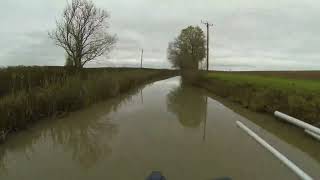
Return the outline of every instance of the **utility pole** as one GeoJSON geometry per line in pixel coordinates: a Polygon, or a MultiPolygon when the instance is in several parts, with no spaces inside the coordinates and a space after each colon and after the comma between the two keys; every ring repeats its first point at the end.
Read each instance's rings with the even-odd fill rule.
{"type": "Polygon", "coordinates": [[[210,26],[213,26],[213,24],[211,24],[207,21],[201,21],[202,24],[206,25],[207,31],[207,68],[206,66],[207,70],[206,68],[207,72],[209,69],[209,32],[210,26]]]}
{"type": "Polygon", "coordinates": [[[206,126],[207,124],[206,125],[207,121],[208,105],[208,98],[206,95],[205,100],[205,107],[206,105],[205,110],[204,124],[203,131],[203,141],[205,141],[206,137],[206,126]]]}
{"type": "Polygon", "coordinates": [[[140,68],[142,68],[143,58],[143,49],[141,49],[141,61],[140,68]]]}

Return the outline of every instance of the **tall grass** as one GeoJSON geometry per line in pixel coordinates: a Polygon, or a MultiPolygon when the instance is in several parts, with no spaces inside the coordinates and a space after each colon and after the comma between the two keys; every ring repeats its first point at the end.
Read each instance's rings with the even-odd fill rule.
{"type": "MultiPolygon", "coordinates": [[[[6,133],[27,127],[31,123],[43,118],[61,114],[83,108],[94,103],[117,95],[141,84],[153,79],[169,77],[175,75],[175,71],[163,70],[113,70],[88,70],[84,73],[80,72],[68,72],[64,69],[56,78],[52,77],[51,81],[41,77],[38,78],[43,82],[39,83],[35,86],[28,86],[26,89],[24,86],[20,86],[21,89],[15,91],[0,98],[0,135],[3,139],[6,133]]],[[[25,82],[24,80],[19,82],[25,82]]]]}
{"type": "Polygon", "coordinates": [[[62,82],[69,76],[75,74],[75,70],[62,68],[63,67],[25,67],[19,66],[21,67],[11,67],[0,70],[0,97],[12,93],[17,92],[21,90],[27,90],[33,88],[33,87],[49,85],[49,84],[57,82],[62,82]]]}
{"type": "Polygon", "coordinates": [[[80,165],[87,168],[100,160],[101,153],[108,153],[110,142],[108,141],[117,131],[117,125],[103,118],[98,118],[116,110],[124,103],[128,102],[133,96],[140,92],[139,90],[140,86],[138,88],[134,88],[123,94],[107,102],[103,102],[81,111],[72,114],[73,117],[64,117],[54,122],[53,120],[42,125],[37,130],[31,132],[31,136],[27,136],[19,143],[11,143],[10,141],[6,141],[7,144],[0,147],[0,173],[4,174],[7,173],[8,157],[11,157],[7,154],[13,151],[28,152],[34,148],[38,141],[42,141],[43,139],[50,140],[56,145],[63,145],[62,148],[70,148],[74,156],[74,160],[79,161],[80,165]],[[98,138],[97,137],[103,133],[104,143],[97,143],[98,138]],[[87,160],[87,153],[93,153],[96,158],[87,160]]]}
{"type": "MultiPolygon", "coordinates": [[[[128,68],[85,68],[81,70],[75,69],[71,67],[66,67],[68,68],[63,67],[53,66],[42,67],[34,66],[32,67],[18,66],[16,67],[0,68],[0,97],[11,93],[18,92],[22,90],[26,90],[26,91],[30,90],[35,87],[44,87],[49,86],[54,83],[61,83],[65,82],[67,78],[80,73],[83,77],[97,73],[106,72],[108,73],[113,72],[136,72],[140,69],[128,68]]],[[[147,68],[143,70],[148,70],[147,68]]]]}

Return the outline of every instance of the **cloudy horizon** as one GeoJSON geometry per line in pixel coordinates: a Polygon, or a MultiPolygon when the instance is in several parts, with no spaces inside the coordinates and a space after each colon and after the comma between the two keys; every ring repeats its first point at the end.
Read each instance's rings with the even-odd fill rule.
{"type": "MultiPolygon", "coordinates": [[[[109,33],[117,34],[118,40],[116,47],[108,57],[101,57],[100,61],[91,63],[87,66],[138,67],[140,64],[140,49],[144,48],[144,66],[152,68],[170,68],[166,55],[167,45],[179,34],[180,30],[190,25],[198,25],[205,31],[205,26],[201,24],[201,20],[207,20],[214,24],[210,33],[210,69],[227,70],[320,70],[320,53],[318,49],[320,45],[320,26],[316,19],[320,16],[320,2],[313,0],[300,1],[296,0],[271,0],[267,1],[259,0],[243,0],[217,1],[201,0],[195,1],[187,0],[165,0],[161,1],[153,0],[92,0],[100,8],[106,9],[111,14],[109,33]]],[[[53,42],[48,37],[47,32],[55,28],[55,20],[59,18],[68,1],[58,0],[53,1],[45,0],[2,0],[0,8],[0,20],[1,24],[0,33],[0,66],[33,65],[63,65],[65,61],[64,52],[61,48],[55,46],[53,42]]]]}

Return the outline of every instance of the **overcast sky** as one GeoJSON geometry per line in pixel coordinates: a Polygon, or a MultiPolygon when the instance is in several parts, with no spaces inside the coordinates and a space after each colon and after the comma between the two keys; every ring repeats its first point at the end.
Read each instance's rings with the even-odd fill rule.
{"type": "MultiPolygon", "coordinates": [[[[98,63],[93,63],[88,66],[139,66],[140,47],[145,49],[145,66],[164,68],[170,67],[166,57],[168,42],[173,40],[179,33],[181,29],[189,25],[198,25],[205,29],[200,20],[207,20],[214,24],[210,34],[211,69],[238,70],[320,70],[320,0],[314,0],[94,0],[97,6],[106,9],[111,15],[109,32],[117,35],[119,39],[116,49],[107,57],[98,63]]],[[[56,47],[48,37],[47,32],[55,27],[55,20],[59,18],[67,2],[66,0],[0,0],[0,66],[23,65],[63,65],[65,60],[63,50],[56,47]]]]}

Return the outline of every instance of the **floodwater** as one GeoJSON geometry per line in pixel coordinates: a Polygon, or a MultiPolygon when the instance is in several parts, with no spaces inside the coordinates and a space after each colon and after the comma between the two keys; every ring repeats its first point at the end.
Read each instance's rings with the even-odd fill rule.
{"type": "Polygon", "coordinates": [[[85,110],[71,113],[65,118],[41,121],[31,128],[11,136],[0,148],[0,179],[13,180],[56,179],[63,180],[78,179],[76,180],[98,179],[124,180],[128,179],[141,180],[153,171],[161,171],[170,180],[206,180],[221,177],[230,177],[234,179],[299,179],[296,175],[271,154],[235,125],[237,120],[241,121],[285,155],[307,173],[316,179],[320,179],[320,143],[301,133],[299,129],[266,116],[253,115],[232,105],[224,105],[203,90],[185,85],[181,85],[179,76],[151,84],[127,94],[93,106],[85,110]]]}

